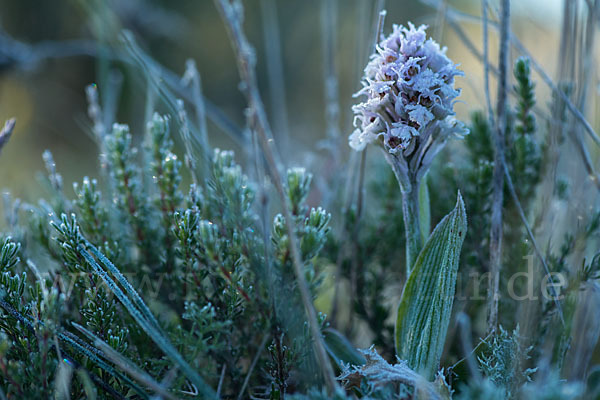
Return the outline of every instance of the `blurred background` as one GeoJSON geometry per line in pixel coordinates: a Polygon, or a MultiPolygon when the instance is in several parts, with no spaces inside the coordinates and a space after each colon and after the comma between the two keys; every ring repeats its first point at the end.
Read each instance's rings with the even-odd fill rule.
{"type": "MultiPolygon", "coordinates": [[[[31,201],[39,195],[34,171],[43,170],[42,153],[46,148],[52,151],[59,170],[63,175],[67,194],[71,195],[70,184],[86,175],[97,175],[98,158],[84,88],[91,83],[98,83],[101,105],[114,111],[114,121],[129,123],[135,136],[141,139],[148,106],[147,71],[137,62],[130,46],[123,43],[121,32],[124,28],[131,32],[139,48],[166,70],[170,71],[176,83],[185,71],[186,60],[194,59],[200,74],[209,117],[208,132],[211,145],[232,149],[243,156],[243,144],[231,131],[241,132],[245,124],[244,113],[245,101],[238,87],[239,78],[231,47],[220,17],[211,1],[122,0],[76,1],[0,0],[0,121],[16,116],[17,126],[0,159],[0,188],[31,201]]],[[[339,155],[345,160],[350,152],[345,139],[352,130],[352,95],[360,86],[360,79],[374,36],[375,9],[383,4],[387,11],[385,33],[390,32],[392,24],[429,24],[429,34],[448,47],[448,56],[466,72],[456,83],[464,90],[456,109],[459,117],[466,119],[472,110],[484,108],[483,66],[473,53],[482,51],[482,31],[479,23],[467,15],[481,16],[481,2],[477,0],[420,1],[410,0],[381,2],[361,0],[246,0],[245,30],[256,51],[258,79],[274,133],[287,165],[302,165],[314,168],[330,155],[321,142],[332,128],[340,132],[339,155]],[[339,105],[339,123],[333,128],[327,124],[325,80],[327,75],[336,77],[330,92],[339,105]],[[459,18],[458,28],[471,40],[470,46],[450,25],[443,13],[450,9],[466,13],[459,18]]],[[[512,29],[550,75],[554,76],[558,58],[562,3],[558,0],[512,1],[512,29]]],[[[540,106],[550,102],[548,87],[538,84],[537,94],[540,106]]],[[[490,59],[493,63],[497,52],[495,29],[490,29],[490,59]]],[[[594,94],[587,107],[597,107],[594,94]]],[[[496,1],[490,1],[491,10],[497,9],[496,1]]]]}

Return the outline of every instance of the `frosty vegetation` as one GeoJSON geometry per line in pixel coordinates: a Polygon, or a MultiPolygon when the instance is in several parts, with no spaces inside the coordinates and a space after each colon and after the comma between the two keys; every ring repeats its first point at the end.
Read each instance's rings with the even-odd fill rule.
{"type": "MultiPolygon", "coordinates": [[[[48,195],[36,203],[4,196],[5,227],[0,234],[0,399],[533,399],[593,399],[600,396],[600,366],[594,353],[600,334],[600,255],[597,251],[600,217],[596,202],[567,226],[564,237],[552,236],[548,203],[566,205],[576,192],[559,173],[568,142],[579,150],[576,171],[594,191],[594,165],[589,153],[596,132],[580,112],[587,92],[571,82],[551,82],[553,98],[538,102],[532,68],[549,80],[535,60],[525,56],[509,60],[509,1],[501,0],[497,27],[500,31],[497,107],[486,87],[487,110],[475,104],[469,121],[457,121],[453,107],[460,93],[454,78],[462,74],[424,27],[393,25],[388,35],[379,9],[375,50],[368,61],[354,108],[355,130],[332,146],[352,147],[352,155],[335,174],[284,164],[264,108],[255,73],[256,55],[244,32],[244,11],[239,1],[215,0],[236,56],[242,91],[248,103],[244,141],[250,151],[243,156],[210,146],[200,79],[193,62],[188,62],[184,80],[149,80],[149,89],[162,93],[161,101],[149,100],[145,132],[138,134],[122,123],[108,123],[100,101],[103,88],[91,85],[87,88],[89,123],[98,147],[98,174],[66,185],[50,151],[42,155],[46,170],[41,181],[48,195]],[[314,193],[317,182],[330,189],[331,200],[314,193]],[[182,102],[173,86],[191,96],[182,102]],[[547,296],[528,291],[530,287],[545,289],[547,296]],[[367,163],[366,151],[379,159],[367,163]]],[[[138,47],[131,33],[124,33],[121,41],[133,63],[145,71],[159,72],[161,67],[138,47]]],[[[16,121],[10,119],[0,132],[0,151],[9,148],[16,121]]],[[[486,43],[483,61],[486,77],[490,72],[486,43]]],[[[566,46],[580,37],[564,31],[566,46]]],[[[484,0],[484,27],[492,23],[484,0]]],[[[444,7],[452,24],[458,12],[444,7]]]]}

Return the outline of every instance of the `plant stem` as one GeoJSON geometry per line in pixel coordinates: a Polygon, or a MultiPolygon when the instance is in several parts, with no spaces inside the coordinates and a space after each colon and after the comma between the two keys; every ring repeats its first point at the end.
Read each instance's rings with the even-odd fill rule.
{"type": "Polygon", "coordinates": [[[411,180],[410,185],[407,189],[401,183],[403,213],[406,242],[406,265],[407,279],[410,273],[422,246],[422,241],[419,212],[419,203],[420,181],[415,178],[411,180]]]}
{"type": "Polygon", "coordinates": [[[420,180],[415,173],[409,172],[405,162],[396,155],[390,153],[383,149],[386,160],[391,167],[398,182],[401,190],[406,243],[406,265],[407,279],[410,273],[423,244],[420,222],[419,191],[420,193],[420,180]]]}
{"type": "Polygon", "coordinates": [[[509,0],[502,0],[501,7],[500,41],[499,64],[499,73],[497,107],[496,111],[497,115],[494,139],[494,167],[492,180],[493,190],[493,196],[490,235],[490,267],[491,277],[488,290],[488,332],[494,332],[498,324],[498,308],[500,271],[502,266],[503,212],[504,173],[503,169],[504,155],[504,135],[507,124],[507,104],[509,51],[510,19],[510,5],[509,0]]]}

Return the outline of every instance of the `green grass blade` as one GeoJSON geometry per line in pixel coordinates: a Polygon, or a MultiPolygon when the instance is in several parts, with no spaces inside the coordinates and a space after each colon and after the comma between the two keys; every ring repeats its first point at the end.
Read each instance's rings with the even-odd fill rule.
{"type": "Polygon", "coordinates": [[[162,330],[156,319],[137,292],[116,266],[101,252],[92,244],[86,240],[85,245],[91,252],[108,270],[117,280],[137,306],[139,310],[154,326],[154,327],[160,331],[162,330]]]}
{"type": "Polygon", "coordinates": [[[166,399],[174,400],[177,398],[171,393],[161,384],[135,364],[134,362],[115,350],[108,344],[86,328],[72,321],[72,325],[91,340],[98,349],[103,352],[104,357],[109,360],[139,382],[150,388],[166,399]]]}
{"type": "MultiPolygon", "coordinates": [[[[81,341],[80,339],[66,331],[65,333],[57,332],[58,338],[64,343],[68,345],[80,355],[88,358],[105,372],[112,376],[123,380],[144,399],[150,398],[141,388],[128,378],[112,367],[101,359],[102,353],[97,349],[81,341]]],[[[44,326],[42,321],[33,322],[26,316],[21,314],[5,301],[0,300],[0,307],[28,328],[29,331],[35,334],[35,323],[44,326]]],[[[73,358],[67,355],[66,351],[63,348],[63,361],[67,363],[76,369],[81,369],[73,358]]],[[[115,390],[99,378],[95,378],[95,382],[100,385],[103,390],[112,391],[113,397],[119,394],[115,390]]]]}
{"type": "Polygon", "coordinates": [[[451,315],[456,283],[459,258],[462,245],[467,229],[467,219],[463,201],[459,192],[455,209],[438,224],[420,253],[404,289],[398,310],[396,326],[396,352],[399,358],[407,361],[410,367],[428,379],[432,380],[438,368],[451,315]]]}
{"type": "Polygon", "coordinates": [[[170,342],[166,336],[150,321],[139,310],[105,271],[100,266],[89,252],[80,244],[76,247],[79,253],[90,265],[122,303],[137,323],[144,331],[167,356],[171,361],[177,365],[186,376],[196,387],[205,398],[216,398],[216,395],[210,386],[207,385],[201,377],[184,359],[170,342]]]}
{"type": "MultiPolygon", "coordinates": [[[[131,387],[135,391],[140,395],[142,399],[149,399],[150,397],[142,388],[126,376],[101,359],[96,349],[92,350],[87,344],[83,345],[69,336],[63,334],[59,334],[59,338],[68,345],[79,354],[88,358],[104,371],[112,376],[121,380],[131,387]]],[[[66,358],[64,362],[68,362],[66,358]]]]}

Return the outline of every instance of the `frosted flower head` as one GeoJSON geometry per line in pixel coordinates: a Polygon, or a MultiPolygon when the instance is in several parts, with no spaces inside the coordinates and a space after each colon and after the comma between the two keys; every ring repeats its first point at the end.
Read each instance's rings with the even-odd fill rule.
{"type": "Polygon", "coordinates": [[[433,137],[441,144],[445,142],[448,136],[466,133],[461,123],[453,119],[453,107],[460,90],[454,88],[454,76],[464,75],[445,54],[447,48],[442,48],[432,39],[427,39],[424,24],[417,28],[409,22],[409,27],[394,25],[392,33],[381,40],[364,71],[363,87],[354,97],[365,96],[367,100],[353,106],[355,131],[349,137],[349,145],[356,150],[362,150],[369,143],[381,141],[388,152],[395,155],[428,141],[433,137]],[[439,131],[451,124],[452,130],[439,131]]]}

